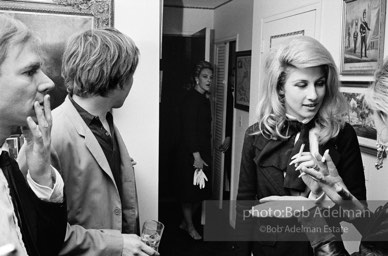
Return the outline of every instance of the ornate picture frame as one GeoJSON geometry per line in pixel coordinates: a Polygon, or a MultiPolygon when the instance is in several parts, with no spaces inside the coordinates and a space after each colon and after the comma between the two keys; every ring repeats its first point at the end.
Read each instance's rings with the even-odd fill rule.
{"type": "Polygon", "coordinates": [[[372,112],[369,108],[364,102],[364,94],[369,84],[368,82],[342,82],[341,91],[347,100],[349,104],[349,110],[347,120],[344,120],[351,124],[355,130],[358,137],[361,152],[367,153],[372,155],[376,155],[376,144],[377,134],[375,126],[373,121],[372,112]]]}
{"type": "Polygon", "coordinates": [[[40,37],[42,44],[43,71],[51,78],[55,84],[55,88],[50,92],[52,109],[56,107],[62,103],[67,94],[63,79],[61,76],[61,68],[62,56],[65,48],[66,42],[71,35],[78,33],[91,28],[109,27],[113,26],[113,12],[114,8],[113,4],[113,0],[35,0],[31,1],[13,0],[0,1],[0,13],[9,15],[20,20],[36,33],[40,37]]]}
{"type": "Polygon", "coordinates": [[[367,75],[371,76],[378,67],[383,62],[383,55],[386,13],[386,0],[344,0],[342,34],[341,57],[341,66],[340,64],[341,75],[367,75]]]}
{"type": "Polygon", "coordinates": [[[236,60],[235,65],[236,69],[235,82],[235,108],[246,111],[249,111],[250,86],[251,70],[251,50],[246,51],[242,51],[236,52],[236,60]]]}

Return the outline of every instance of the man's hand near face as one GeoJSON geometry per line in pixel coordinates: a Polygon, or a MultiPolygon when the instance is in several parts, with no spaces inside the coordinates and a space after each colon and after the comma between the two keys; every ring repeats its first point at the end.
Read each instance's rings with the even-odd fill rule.
{"type": "Polygon", "coordinates": [[[26,139],[26,159],[28,168],[31,176],[34,181],[43,186],[46,186],[52,188],[55,182],[54,177],[54,171],[51,166],[50,152],[52,119],[51,115],[50,96],[44,96],[43,108],[37,100],[34,104],[34,108],[36,115],[36,120],[35,122],[31,116],[27,117],[27,121],[28,127],[23,127],[23,133],[26,139]]]}

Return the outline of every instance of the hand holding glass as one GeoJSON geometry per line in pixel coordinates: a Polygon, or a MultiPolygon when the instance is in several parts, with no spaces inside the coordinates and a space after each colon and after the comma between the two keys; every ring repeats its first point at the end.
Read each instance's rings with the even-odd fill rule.
{"type": "Polygon", "coordinates": [[[144,222],[141,235],[141,240],[149,246],[153,248],[154,250],[158,251],[159,244],[161,239],[164,228],[164,226],[161,222],[154,220],[148,220],[144,222]]]}

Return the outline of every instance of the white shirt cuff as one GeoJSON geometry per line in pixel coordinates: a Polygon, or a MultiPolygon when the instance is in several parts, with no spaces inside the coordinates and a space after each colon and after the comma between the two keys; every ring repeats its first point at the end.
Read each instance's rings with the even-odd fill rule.
{"type": "Polygon", "coordinates": [[[32,178],[29,171],[28,170],[27,177],[27,181],[30,187],[36,195],[36,196],[42,200],[57,203],[63,202],[63,193],[64,183],[62,178],[58,171],[52,166],[51,167],[53,168],[55,175],[55,183],[53,187],[54,188],[46,187],[48,186],[43,186],[35,182],[32,178]]]}

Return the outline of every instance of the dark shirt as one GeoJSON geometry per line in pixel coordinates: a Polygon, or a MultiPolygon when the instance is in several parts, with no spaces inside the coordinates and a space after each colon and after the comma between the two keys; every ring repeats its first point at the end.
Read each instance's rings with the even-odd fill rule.
{"type": "Polygon", "coordinates": [[[111,169],[114,178],[119,192],[120,197],[122,200],[122,193],[121,170],[121,159],[117,141],[116,136],[114,131],[113,118],[112,114],[109,111],[106,116],[106,118],[111,132],[111,136],[109,133],[103,126],[98,116],[94,116],[88,112],[80,106],[70,97],[69,98],[72,103],[81,117],[93,133],[102,149],[111,169]]]}
{"type": "MultiPolygon", "coordinates": [[[[259,220],[254,219],[254,223],[243,218],[244,210],[249,209],[258,202],[253,201],[268,196],[277,195],[279,196],[290,195],[290,191],[284,187],[284,171],[288,169],[291,154],[287,154],[287,148],[296,147],[289,143],[291,139],[268,139],[268,136],[258,132],[260,127],[257,123],[248,128],[245,135],[241,159],[241,164],[237,200],[237,213],[236,226],[239,231],[238,238],[242,237],[246,241],[258,241],[258,239],[247,238],[245,234],[247,229],[249,232],[251,227],[274,225],[273,220],[263,218],[259,220]]],[[[354,196],[360,200],[366,200],[366,194],[365,179],[362,160],[356,133],[351,125],[346,123],[343,129],[341,129],[337,137],[330,140],[323,145],[318,146],[321,156],[327,148],[339,174],[342,178],[348,189],[354,196]]],[[[300,233],[296,232],[292,233],[282,232],[261,232],[260,229],[253,229],[252,234],[259,237],[261,242],[253,243],[248,243],[245,247],[241,249],[242,253],[253,251],[253,255],[311,255],[312,251],[308,243],[303,242],[307,237],[300,233]],[[297,243],[282,243],[282,241],[302,241],[297,243]]],[[[290,226],[298,225],[296,219],[284,220],[276,219],[276,225],[290,226]]],[[[336,218],[328,222],[330,227],[339,227],[340,218],[336,218]]],[[[302,133],[299,137],[303,138],[302,133]]]]}
{"type": "Polygon", "coordinates": [[[360,25],[360,33],[362,37],[366,36],[366,30],[370,30],[370,29],[367,22],[366,21],[362,21],[360,25]]]}
{"type": "Polygon", "coordinates": [[[65,236],[67,223],[67,210],[66,203],[53,203],[40,200],[30,188],[27,183],[25,178],[19,168],[18,163],[3,151],[0,154],[0,171],[2,171],[7,181],[15,213],[22,236],[23,241],[29,256],[48,256],[57,255],[62,247],[65,236]]]}

